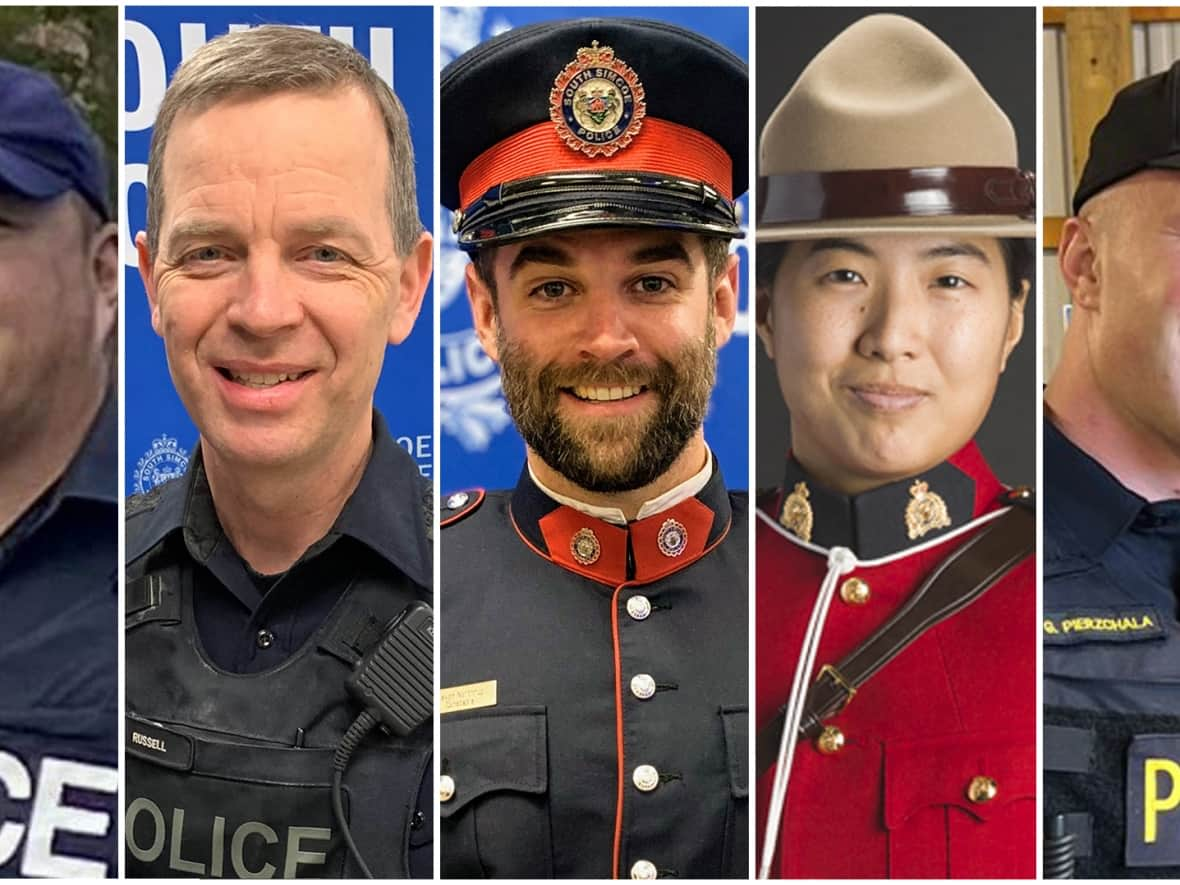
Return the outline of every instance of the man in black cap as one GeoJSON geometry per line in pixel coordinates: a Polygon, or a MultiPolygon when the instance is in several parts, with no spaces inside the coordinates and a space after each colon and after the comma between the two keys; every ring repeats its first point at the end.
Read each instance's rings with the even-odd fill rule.
{"type": "Polygon", "coordinates": [[[0,602],[0,796],[0,876],[92,877],[115,876],[117,699],[117,412],[114,392],[118,264],[116,232],[106,195],[107,170],[98,142],[58,87],[46,75],[0,61],[0,602]]]}
{"type": "Polygon", "coordinates": [[[1177,878],[1180,874],[1180,365],[1180,64],[1122,89],[1092,136],[1089,157],[1062,233],[1058,262],[1072,297],[1072,311],[1061,360],[1045,394],[1045,482],[1044,645],[1046,876],[1177,878]]]}
{"type": "Polygon", "coordinates": [[[505,398],[527,446],[527,462],[514,491],[452,495],[443,510],[440,794],[443,876],[631,878],[747,876],[747,507],[745,495],[728,492],[701,430],[715,371],[715,352],[733,332],[739,272],[727,241],[740,233],[733,200],[745,190],[748,128],[746,66],[729,52],[683,28],[642,20],[584,20],[542,24],[510,31],[468,52],[444,71],[441,84],[443,202],[455,211],[458,242],[472,257],[466,280],[476,329],[484,350],[500,364],[505,398]]]}

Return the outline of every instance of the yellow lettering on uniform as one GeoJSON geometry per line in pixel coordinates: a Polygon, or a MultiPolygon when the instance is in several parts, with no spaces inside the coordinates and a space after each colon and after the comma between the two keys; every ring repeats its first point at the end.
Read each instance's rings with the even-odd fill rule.
{"type": "Polygon", "coordinates": [[[1173,810],[1180,806],[1180,764],[1169,759],[1160,759],[1148,758],[1145,765],[1145,843],[1152,844],[1156,842],[1157,834],[1157,818],[1159,813],[1173,810]],[[1161,800],[1157,791],[1157,774],[1167,774],[1172,782],[1167,797],[1161,800]]]}
{"type": "Polygon", "coordinates": [[[1051,635],[1057,635],[1058,631],[1052,620],[1046,618],[1043,623],[1043,628],[1045,633],[1051,635]]]}
{"type": "MultiPolygon", "coordinates": [[[[1064,619],[1061,623],[1061,632],[1067,633],[1076,632],[1136,632],[1156,627],[1154,623],[1149,617],[1122,616],[1118,618],[1105,618],[1079,617],[1064,619]]],[[[1050,620],[1045,619],[1045,633],[1057,633],[1056,629],[1050,620]]]]}

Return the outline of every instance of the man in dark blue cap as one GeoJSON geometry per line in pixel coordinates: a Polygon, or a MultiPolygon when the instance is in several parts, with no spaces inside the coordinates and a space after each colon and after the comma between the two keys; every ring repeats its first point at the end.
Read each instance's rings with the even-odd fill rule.
{"type": "Polygon", "coordinates": [[[443,71],[441,87],[443,202],[456,212],[456,238],[472,259],[466,275],[475,328],[485,352],[499,363],[505,398],[527,448],[526,466],[514,491],[453,494],[443,509],[440,781],[442,874],[449,877],[745,877],[747,873],[747,500],[729,491],[701,430],[720,348],[733,332],[739,268],[727,245],[739,232],[734,200],[746,189],[747,69],[734,55],[694,33],[659,22],[591,19],[519,27],[476,47],[443,71]]]}
{"type": "Polygon", "coordinates": [[[107,170],[100,147],[67,98],[46,75],[0,61],[0,606],[0,795],[0,875],[52,877],[115,876],[117,764],[117,412],[114,392],[118,263],[116,231],[106,194],[107,170]]]}
{"type": "Polygon", "coordinates": [[[1058,262],[1073,301],[1060,362],[1045,394],[1044,728],[1046,876],[1180,878],[1180,371],[1180,64],[1122,89],[1092,136],[1089,157],[1062,233],[1058,262]]]}

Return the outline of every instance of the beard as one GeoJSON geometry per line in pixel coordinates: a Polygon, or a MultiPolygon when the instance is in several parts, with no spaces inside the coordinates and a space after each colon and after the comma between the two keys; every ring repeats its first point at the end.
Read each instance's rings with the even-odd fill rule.
{"type": "Polygon", "coordinates": [[[713,324],[710,318],[703,338],[686,343],[671,359],[660,357],[653,368],[632,360],[606,362],[584,361],[570,366],[552,362],[540,366],[523,347],[508,341],[498,332],[502,388],[517,429],[527,444],[545,463],[579,487],[597,493],[619,493],[648,486],[668,470],[703,423],[716,375],[716,352],[713,324]],[[655,411],[619,417],[576,419],[561,415],[559,398],[576,386],[601,387],[643,387],[654,396],[655,411]]]}

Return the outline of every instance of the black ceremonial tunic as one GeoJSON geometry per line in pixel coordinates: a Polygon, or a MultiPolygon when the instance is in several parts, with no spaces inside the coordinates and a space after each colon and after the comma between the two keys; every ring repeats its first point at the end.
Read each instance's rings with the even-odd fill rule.
{"type": "Polygon", "coordinates": [[[1075,837],[1076,876],[1082,877],[1180,878],[1180,567],[1180,499],[1148,503],[1123,485],[1046,421],[1044,435],[1045,466],[1044,657],[1044,741],[1046,833],[1055,821],[1075,837]]]}
{"type": "Polygon", "coordinates": [[[601,521],[550,499],[524,473],[515,491],[453,496],[444,502],[441,562],[441,866],[443,877],[747,877],[747,595],[747,497],[727,490],[717,469],[698,495],[624,527],[601,521]]]}

